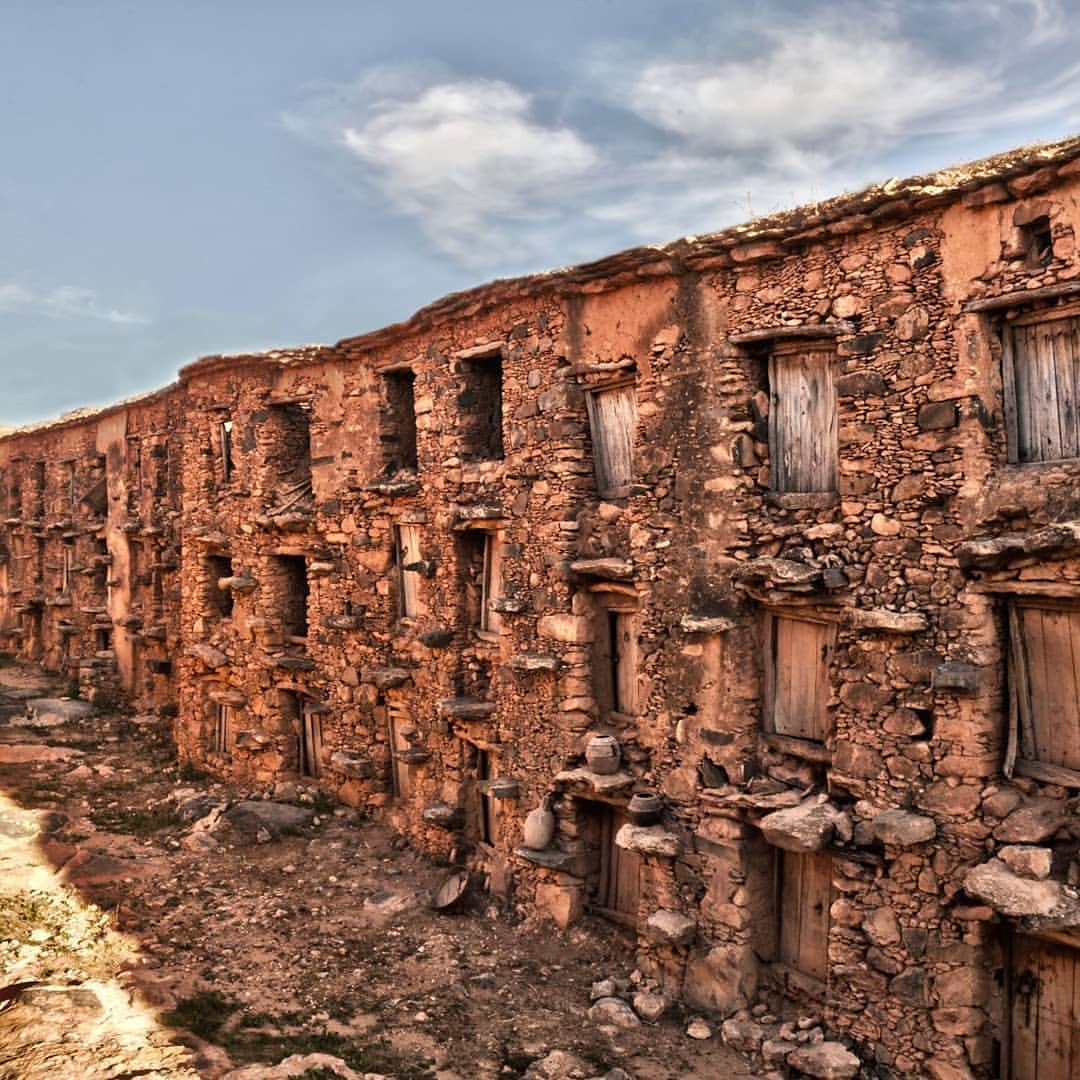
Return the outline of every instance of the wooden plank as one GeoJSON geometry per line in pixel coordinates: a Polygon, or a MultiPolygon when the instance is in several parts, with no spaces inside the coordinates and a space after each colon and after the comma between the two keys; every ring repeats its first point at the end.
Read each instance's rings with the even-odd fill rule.
{"type": "Polygon", "coordinates": [[[418,612],[420,574],[415,571],[405,570],[406,566],[421,561],[420,534],[418,526],[410,524],[399,524],[395,526],[397,545],[397,559],[399,571],[399,616],[403,618],[415,618],[418,612]]]}
{"type": "Polygon", "coordinates": [[[1077,394],[1074,371],[1072,321],[1066,320],[1052,324],[1054,371],[1057,387],[1058,427],[1060,439],[1059,456],[1063,458],[1074,458],[1079,453],[1077,422],[1077,394]]]}
{"type": "Polygon", "coordinates": [[[589,393],[587,401],[593,447],[594,467],[598,488],[602,494],[625,490],[631,484],[633,473],[633,450],[637,417],[636,388],[632,383],[589,393]]]}
{"type": "Polygon", "coordinates": [[[408,799],[411,794],[411,779],[407,765],[397,758],[397,752],[409,748],[409,743],[401,733],[401,729],[411,723],[411,716],[403,703],[388,695],[386,702],[386,710],[388,726],[388,734],[391,757],[391,776],[394,796],[400,799],[408,799]]]}
{"type": "Polygon", "coordinates": [[[778,875],[779,883],[777,912],[779,923],[779,961],[798,970],[801,947],[800,941],[803,924],[802,905],[805,894],[803,884],[804,859],[795,853],[780,851],[778,861],[778,875]]]}
{"type": "Polygon", "coordinates": [[[775,353],[769,355],[768,368],[768,376],[770,395],[768,425],[768,437],[770,468],[770,488],[775,491],[785,490],[781,487],[782,472],[780,465],[782,450],[782,438],[783,426],[780,416],[780,390],[779,385],[781,364],[777,360],[775,353]]]}
{"type": "Polygon", "coordinates": [[[614,674],[615,682],[614,709],[622,713],[632,715],[637,712],[637,661],[636,619],[634,615],[627,613],[613,613],[614,647],[614,674]]]}
{"type": "Polygon", "coordinates": [[[1037,1076],[1045,1079],[1071,1077],[1070,1062],[1072,1057],[1075,959],[1070,950],[1047,944],[1039,949],[1038,1023],[1039,1043],[1037,1076]]]}
{"type": "Polygon", "coordinates": [[[1014,605],[1010,611],[1011,656],[1013,661],[1013,680],[1018,708],[1020,754],[1025,758],[1033,760],[1037,757],[1035,727],[1032,712],[1032,696],[1028,658],[1028,619],[1020,617],[1020,613],[1014,605]]]}
{"type": "Polygon", "coordinates": [[[799,971],[825,982],[828,972],[828,942],[832,896],[832,858],[823,852],[804,856],[805,864],[803,877],[804,896],[801,906],[802,928],[800,932],[800,956],[799,971]]]}
{"type": "Polygon", "coordinates": [[[1009,978],[1009,1045],[1010,1080],[1038,1080],[1038,999],[1037,995],[1038,957],[1034,953],[1034,941],[1028,937],[1018,936],[1012,939],[1009,978]]]}

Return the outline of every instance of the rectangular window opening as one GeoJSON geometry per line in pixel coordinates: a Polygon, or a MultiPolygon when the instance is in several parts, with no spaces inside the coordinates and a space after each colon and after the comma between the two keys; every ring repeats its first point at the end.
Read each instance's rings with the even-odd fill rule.
{"type": "Polygon", "coordinates": [[[770,399],[769,417],[770,485],[776,493],[836,493],[838,480],[837,394],[835,382],[836,358],[833,346],[804,341],[776,346],[769,359],[768,372],[770,399]]]}
{"type": "Polygon", "coordinates": [[[461,457],[467,461],[499,460],[504,457],[502,426],[502,361],[501,354],[463,360],[460,365],[464,384],[456,402],[461,436],[461,457]]]}
{"type": "Polygon", "coordinates": [[[273,557],[278,571],[279,603],[283,632],[288,638],[302,641],[306,639],[308,632],[308,610],[309,588],[306,558],[299,555],[281,555],[273,557]]]}
{"type": "Polygon", "coordinates": [[[392,475],[403,470],[415,471],[418,466],[415,403],[415,373],[409,370],[389,371],[382,375],[381,427],[380,434],[385,474],[392,475]]]}
{"type": "Polygon", "coordinates": [[[464,530],[457,534],[458,565],[462,587],[462,601],[467,625],[483,636],[494,637],[501,631],[502,621],[491,602],[502,594],[502,541],[496,534],[485,530],[464,530]]]}
{"type": "Polygon", "coordinates": [[[1051,225],[1049,215],[1043,215],[1021,227],[1026,264],[1029,269],[1045,269],[1053,259],[1054,255],[1051,225]]]}
{"type": "Polygon", "coordinates": [[[230,419],[220,423],[218,429],[218,436],[221,474],[222,482],[226,484],[230,483],[234,472],[233,439],[234,422],[230,419]]]}
{"type": "Polygon", "coordinates": [[[273,446],[268,456],[276,473],[276,485],[279,496],[286,494],[285,488],[290,488],[288,494],[295,494],[294,488],[310,484],[312,455],[311,448],[311,407],[305,401],[271,405],[270,412],[274,435],[273,446]]]}
{"type": "Polygon", "coordinates": [[[234,574],[232,559],[228,555],[212,554],[204,557],[204,565],[206,577],[205,597],[210,613],[225,618],[232,618],[234,603],[234,594],[230,588],[222,588],[219,583],[224,579],[232,578],[234,574]]]}
{"type": "Polygon", "coordinates": [[[599,494],[606,499],[628,495],[633,476],[633,462],[634,444],[637,421],[637,397],[634,383],[589,392],[586,399],[591,433],[594,469],[599,494]]]}

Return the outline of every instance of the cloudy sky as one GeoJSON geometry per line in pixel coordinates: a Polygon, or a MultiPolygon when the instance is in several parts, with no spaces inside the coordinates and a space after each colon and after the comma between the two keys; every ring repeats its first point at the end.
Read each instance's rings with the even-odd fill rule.
{"type": "Polygon", "coordinates": [[[25,422],[158,387],[197,355],[339,339],[395,321],[442,294],[490,279],[588,260],[630,246],[707,232],[763,213],[1080,130],[1080,21],[1075,0],[550,0],[538,5],[491,0],[0,0],[0,424],[25,422]]]}

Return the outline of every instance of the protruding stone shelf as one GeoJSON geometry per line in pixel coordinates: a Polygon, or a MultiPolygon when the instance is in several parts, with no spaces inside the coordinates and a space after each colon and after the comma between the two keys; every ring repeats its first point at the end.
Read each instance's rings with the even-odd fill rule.
{"type": "Polygon", "coordinates": [[[890,809],[876,815],[869,823],[870,830],[883,844],[904,847],[927,842],[935,838],[937,830],[936,824],[932,818],[899,809],[890,809]]]}
{"type": "Polygon", "coordinates": [[[257,729],[237,731],[234,737],[234,748],[246,749],[254,751],[263,750],[271,746],[274,741],[274,737],[268,733],[257,729]]]}
{"type": "Polygon", "coordinates": [[[357,753],[345,751],[335,751],[330,758],[329,764],[331,769],[348,778],[365,780],[371,778],[375,772],[373,763],[367,756],[357,753]]]}
{"type": "Polygon", "coordinates": [[[412,680],[412,673],[409,669],[394,667],[382,667],[378,668],[365,669],[361,676],[361,682],[373,684],[377,689],[382,690],[397,688],[412,680]]]}
{"type": "Polygon", "coordinates": [[[585,789],[595,794],[608,795],[617,795],[634,785],[634,777],[630,774],[622,771],[607,775],[597,774],[583,767],[561,771],[554,778],[557,784],[585,789]]]}
{"type": "Polygon", "coordinates": [[[404,564],[402,568],[404,571],[416,573],[427,579],[434,577],[436,570],[436,564],[435,560],[427,559],[429,560],[418,560],[404,564]]]}
{"type": "Polygon", "coordinates": [[[488,718],[495,712],[495,703],[467,697],[459,697],[441,700],[437,704],[437,712],[439,716],[450,719],[465,720],[483,720],[488,718]]]}
{"type": "Polygon", "coordinates": [[[638,826],[631,824],[621,826],[615,837],[615,844],[620,848],[646,855],[674,858],[680,853],[682,846],[680,837],[658,825],[648,826],[638,826]]]}
{"type": "Polygon", "coordinates": [[[309,563],[307,568],[309,576],[322,577],[330,576],[337,571],[338,567],[335,562],[328,560],[314,560],[309,563]]]}
{"type": "Polygon", "coordinates": [[[562,661],[556,656],[543,654],[523,653],[511,657],[509,665],[513,670],[525,673],[543,671],[556,672],[562,665],[562,661]]]}
{"type": "Polygon", "coordinates": [[[362,616],[355,614],[327,614],[321,621],[324,628],[334,630],[350,631],[360,629],[363,624],[362,616]]]}
{"type": "Polygon", "coordinates": [[[697,933],[697,921],[680,913],[667,909],[659,909],[648,918],[645,930],[646,936],[655,943],[679,947],[689,946],[697,933]]]}
{"type": "Polygon", "coordinates": [[[1006,534],[1000,537],[971,540],[958,546],[957,555],[960,567],[966,571],[978,570],[991,571],[1004,569],[1014,561],[1031,558],[1049,560],[1066,558],[1080,551],[1080,521],[1073,520],[1026,532],[1006,534]]]}
{"type": "Polygon", "coordinates": [[[481,781],[478,786],[483,793],[495,799],[512,800],[520,798],[520,783],[516,778],[504,776],[485,781],[481,781]]]}
{"type": "Polygon", "coordinates": [[[680,628],[686,633],[713,634],[726,633],[735,627],[736,623],[733,619],[720,616],[710,616],[687,614],[680,619],[680,628]]]}
{"type": "Polygon", "coordinates": [[[514,854],[524,860],[547,869],[564,872],[571,872],[577,861],[575,856],[554,848],[539,850],[519,846],[514,849],[514,854]]]}
{"type": "Polygon", "coordinates": [[[928,620],[923,613],[901,613],[882,608],[854,609],[848,614],[847,623],[855,629],[905,635],[921,633],[928,628],[928,620]]]}
{"type": "Polygon", "coordinates": [[[151,626],[144,628],[142,635],[146,639],[151,641],[164,642],[167,638],[167,630],[165,624],[152,624],[151,626]]]}
{"type": "Polygon", "coordinates": [[[732,344],[739,345],[766,343],[770,341],[786,339],[813,339],[832,338],[855,333],[855,326],[850,322],[844,320],[817,324],[789,325],[779,325],[729,334],[728,339],[732,344]]]}
{"type": "Polygon", "coordinates": [[[419,766],[429,762],[433,755],[431,750],[423,747],[413,746],[396,752],[395,757],[400,761],[409,766],[419,766]]]}
{"type": "Polygon", "coordinates": [[[315,670],[316,666],[314,661],[305,657],[287,656],[271,656],[266,659],[267,665],[289,672],[303,672],[315,670]]]}
{"type": "Polygon", "coordinates": [[[959,662],[948,662],[939,665],[932,670],[932,688],[937,691],[952,693],[961,695],[977,693],[980,688],[982,667],[974,664],[959,662]]]}
{"type": "Polygon", "coordinates": [[[480,528],[490,525],[499,525],[507,518],[507,512],[503,506],[495,504],[479,504],[469,506],[459,505],[454,508],[454,520],[453,529],[459,531],[480,528]]]}
{"type": "Polygon", "coordinates": [[[783,592],[808,594],[824,590],[823,568],[811,566],[793,560],[765,557],[747,561],[734,569],[731,576],[734,584],[748,588],[762,587],[783,592]]]}
{"type": "Polygon", "coordinates": [[[528,610],[528,601],[514,597],[498,597],[491,600],[491,609],[500,614],[519,614],[528,610]]]}
{"type": "Polygon", "coordinates": [[[454,831],[462,827],[464,823],[464,816],[460,809],[441,801],[435,801],[423,807],[421,815],[425,822],[436,827],[449,831],[454,831]]]}
{"type": "Polygon", "coordinates": [[[421,633],[418,637],[420,643],[431,649],[445,648],[452,643],[454,636],[454,632],[448,628],[439,628],[421,633]]]}
{"type": "Polygon", "coordinates": [[[366,483],[359,486],[360,491],[368,493],[382,495],[389,498],[412,496],[420,492],[421,485],[418,479],[400,480],[366,483]]]}
{"type": "Polygon", "coordinates": [[[245,707],[248,703],[248,696],[241,691],[235,690],[211,691],[208,696],[214,702],[234,707],[245,707]]]}
{"type": "Polygon", "coordinates": [[[632,580],[634,575],[634,566],[631,560],[611,557],[603,558],[579,559],[571,562],[570,569],[575,573],[585,576],[595,577],[607,580],[624,581],[632,580]]]}

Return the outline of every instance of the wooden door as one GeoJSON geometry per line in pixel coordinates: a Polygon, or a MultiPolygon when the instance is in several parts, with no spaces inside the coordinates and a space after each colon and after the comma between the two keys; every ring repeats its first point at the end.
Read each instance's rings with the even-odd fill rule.
{"type": "Polygon", "coordinates": [[[1080,949],[1065,944],[1018,935],[1012,942],[1010,973],[1010,1068],[1008,1074],[1010,1080],[1063,1080],[1080,1076],[1080,949]]]}
{"type": "Polygon", "coordinates": [[[399,759],[398,753],[409,748],[410,744],[402,733],[404,728],[411,726],[412,717],[405,703],[395,695],[388,694],[385,705],[388,725],[388,734],[391,758],[391,778],[394,796],[400,799],[407,799],[411,793],[411,780],[407,764],[399,759]]]}
{"type": "Polygon", "coordinates": [[[825,981],[828,973],[827,955],[831,904],[833,899],[832,858],[824,853],[797,853],[784,851],[779,853],[777,909],[779,920],[779,958],[781,963],[815,979],[825,981]]]}
{"type": "Polygon", "coordinates": [[[638,664],[635,616],[631,613],[618,612],[613,614],[611,624],[614,676],[614,707],[617,712],[633,715],[637,710],[637,668],[638,664]]]}
{"type": "Polygon", "coordinates": [[[600,837],[601,867],[598,900],[602,914],[624,925],[633,927],[637,924],[640,893],[641,858],[637,853],[618,847],[614,841],[619,830],[630,821],[628,814],[619,808],[609,807],[602,811],[600,837]]]}
{"type": "Polygon", "coordinates": [[[771,718],[772,729],[776,734],[823,742],[831,732],[831,721],[827,708],[829,667],[835,631],[835,625],[776,615],[769,615],[772,646],[767,655],[768,708],[771,718]]]}
{"type": "Polygon", "coordinates": [[[587,398],[596,480],[601,495],[610,496],[625,494],[632,480],[634,435],[637,421],[636,388],[632,383],[589,393],[587,398]]]}
{"type": "Polygon", "coordinates": [[[1015,321],[1011,330],[1011,347],[1005,350],[1006,417],[1009,434],[1010,460],[1023,462],[1055,460],[1080,456],[1080,316],[1049,318],[1045,311],[1015,321]]]}
{"type": "Polygon", "coordinates": [[[398,615],[403,618],[415,618],[418,612],[420,574],[415,570],[410,570],[405,568],[421,562],[420,537],[419,526],[407,524],[398,524],[396,528],[397,549],[396,554],[398,568],[399,588],[398,615]]]}
{"type": "Polygon", "coordinates": [[[835,492],[837,488],[838,457],[835,358],[831,345],[816,345],[803,342],[776,349],[770,359],[769,370],[770,392],[770,451],[771,485],[777,492],[835,492]]]}
{"type": "Polygon", "coordinates": [[[1010,620],[1010,675],[1020,729],[1019,733],[1020,755],[1025,760],[1080,771],[1080,608],[1041,599],[1037,604],[1017,603],[1012,610],[1010,620]]]}
{"type": "Polygon", "coordinates": [[[313,778],[321,777],[322,755],[322,734],[321,711],[309,704],[304,706],[302,712],[303,726],[301,740],[301,775],[313,778]]]}

